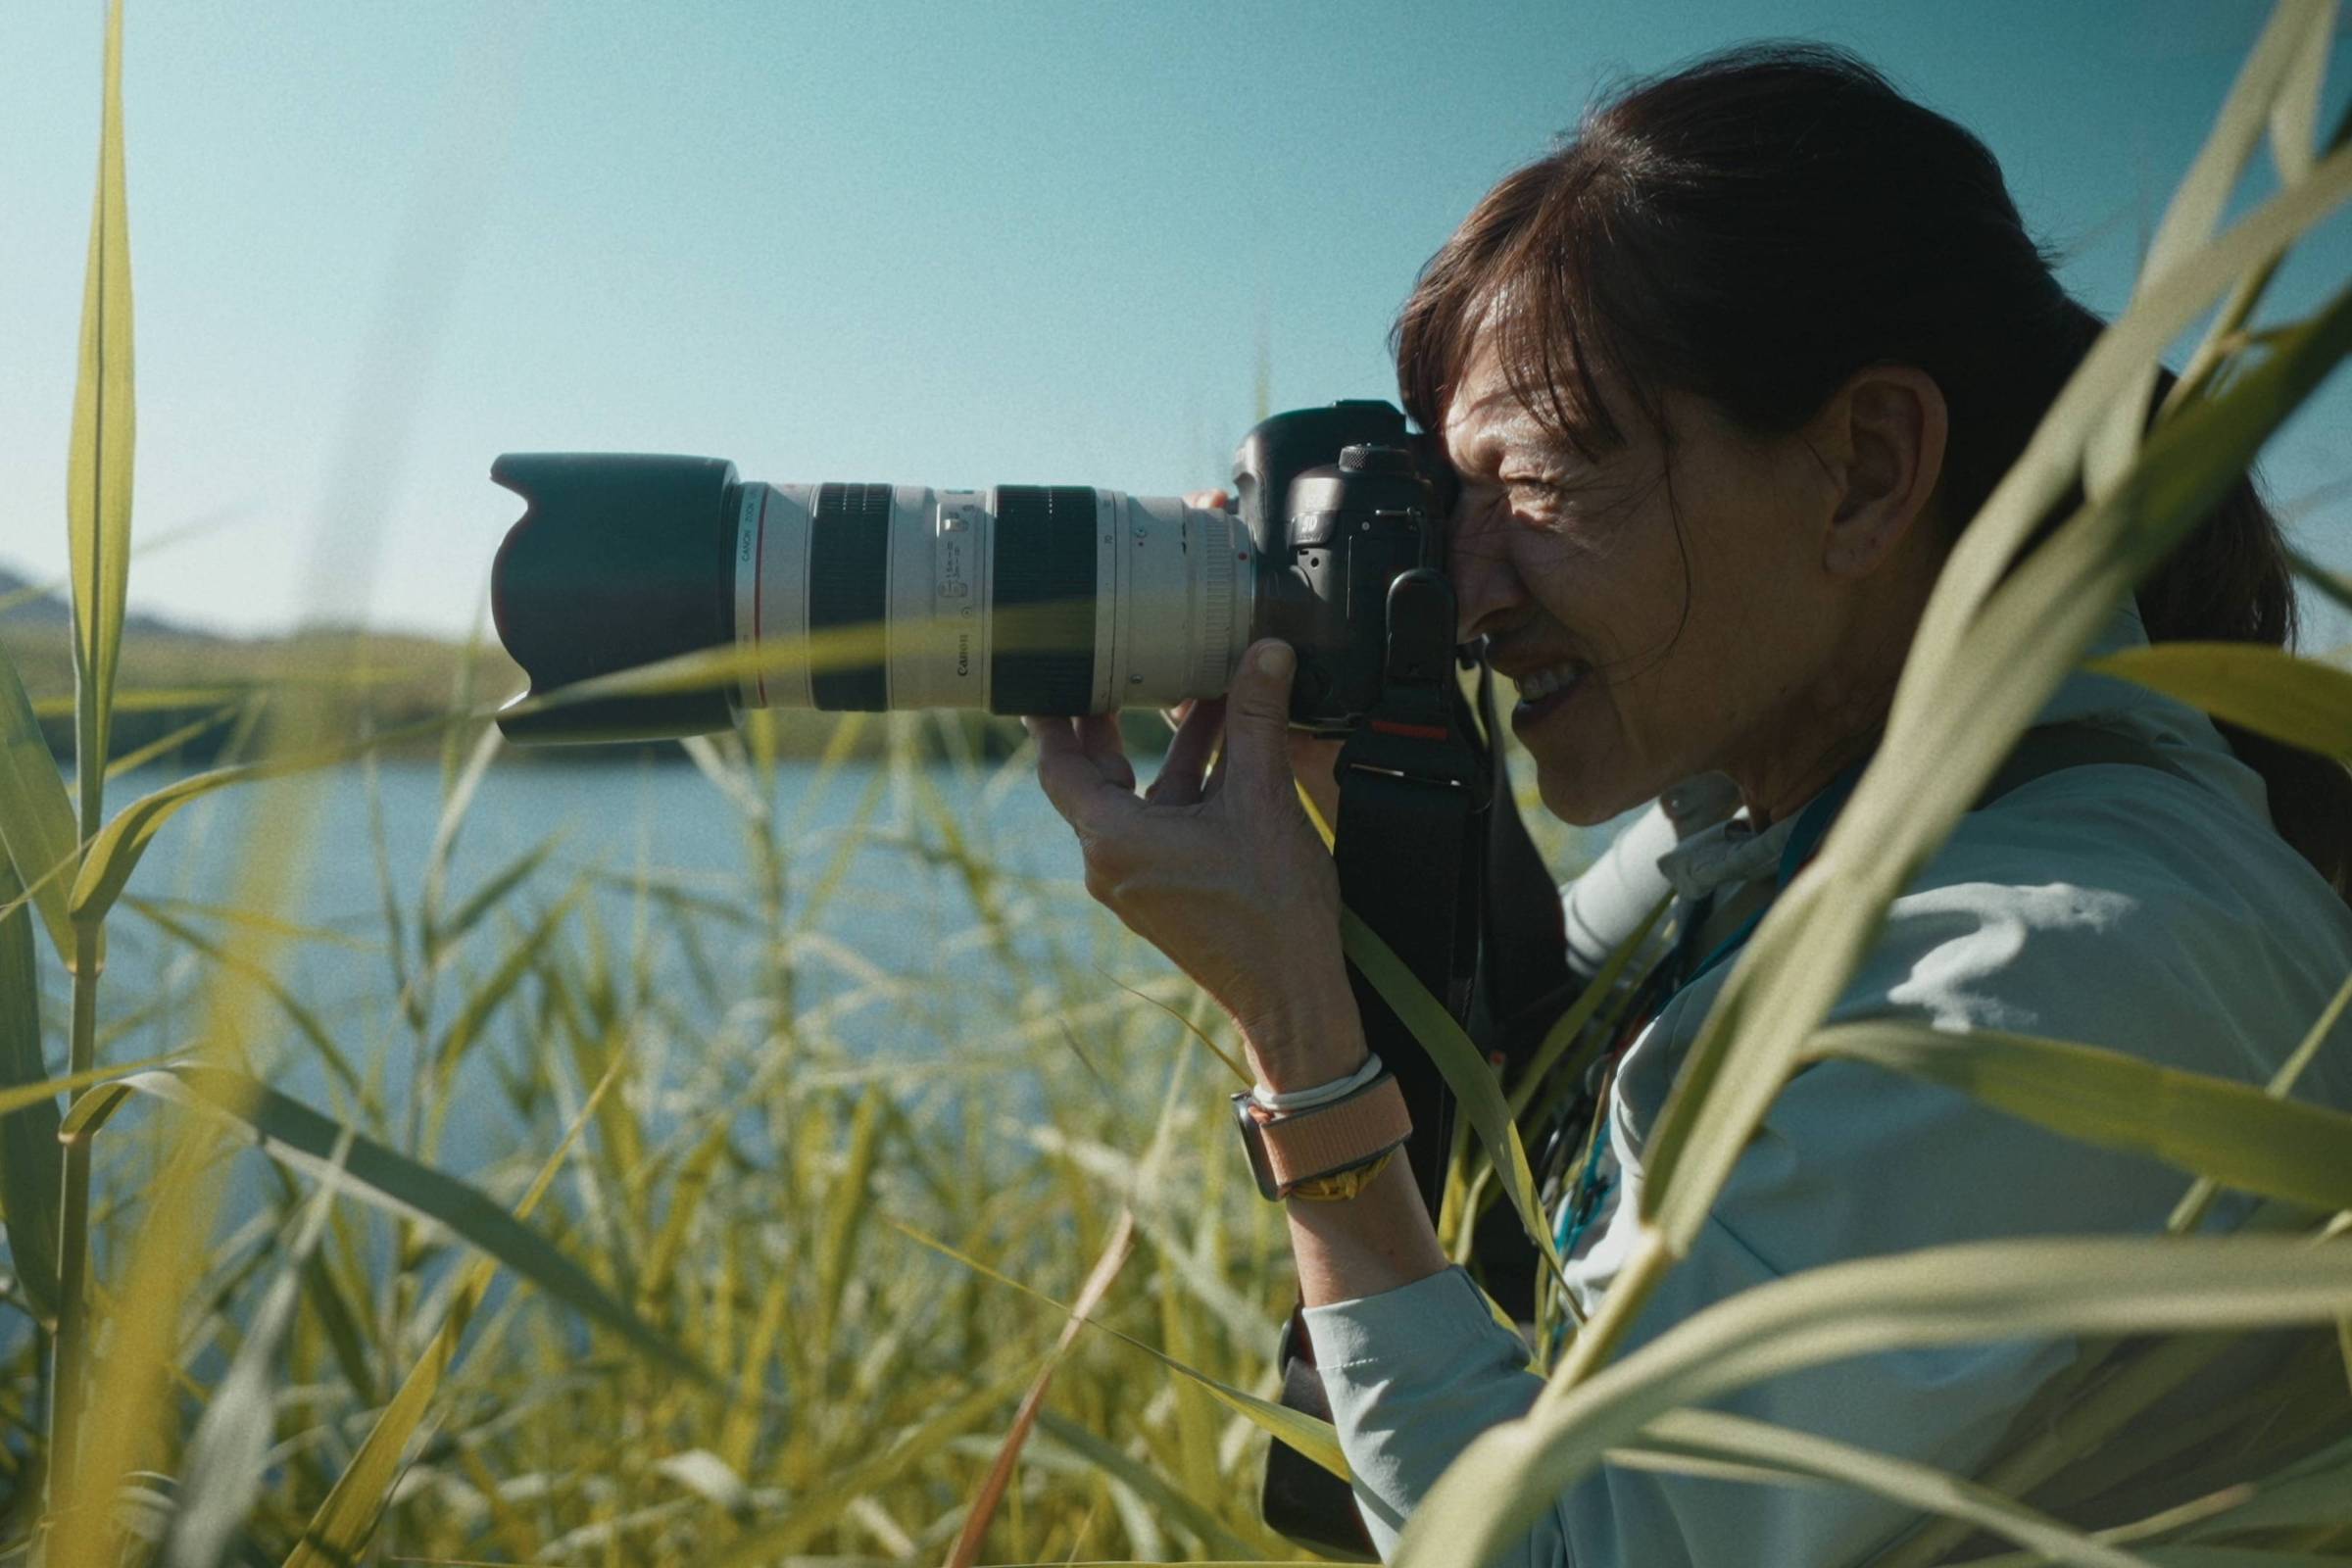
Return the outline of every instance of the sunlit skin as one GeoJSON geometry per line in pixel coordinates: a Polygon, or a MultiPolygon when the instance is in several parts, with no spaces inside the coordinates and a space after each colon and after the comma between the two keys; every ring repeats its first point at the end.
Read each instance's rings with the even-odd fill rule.
{"type": "MultiPolygon", "coordinates": [[[[1700,771],[1729,772],[1759,822],[1792,812],[1873,742],[1945,547],[1932,503],[1945,442],[1945,407],[1932,379],[1904,366],[1858,370],[1799,431],[1765,439],[1745,433],[1702,398],[1668,394],[1665,431],[1615,408],[1626,443],[1594,460],[1579,459],[1515,397],[1490,350],[1474,353],[1442,423],[1447,454],[1465,482],[1448,537],[1464,640],[1486,635],[1497,669],[1521,677],[1570,660],[1594,670],[1549,707],[1513,714],[1548,809],[1574,823],[1599,822],[1700,771]]],[[[1081,839],[1090,891],[1207,990],[1238,1021],[1257,1079],[1278,1091],[1319,1084],[1352,1071],[1367,1052],[1339,949],[1337,876],[1298,799],[1297,780],[1329,799],[1328,759],[1289,735],[1287,649],[1254,644],[1226,700],[1192,707],[1150,789],[1140,794],[1110,717],[1025,720],[1040,746],[1040,783],[1081,839]]],[[[1396,1161],[1352,1200],[1288,1204],[1302,1293],[1309,1305],[1379,1294],[1448,1266],[1405,1164],[1396,1161]]]]}
{"type": "Polygon", "coordinates": [[[1464,484],[1448,553],[1465,640],[1487,635],[1493,666],[1515,679],[1571,660],[1592,670],[1535,718],[1516,710],[1513,728],[1536,761],[1544,805],[1566,821],[1591,825],[1650,800],[1678,780],[1713,770],[1730,774],[1759,826],[1794,810],[1871,745],[1943,551],[1939,528],[1920,525],[1941,461],[1944,410],[1930,379],[1894,367],[1858,374],[1800,432],[1763,440],[1744,433],[1706,400],[1671,391],[1663,398],[1671,443],[1621,402],[1612,409],[1628,442],[1595,459],[1581,458],[1514,395],[1491,347],[1481,343],[1446,410],[1445,446],[1464,484]]]}

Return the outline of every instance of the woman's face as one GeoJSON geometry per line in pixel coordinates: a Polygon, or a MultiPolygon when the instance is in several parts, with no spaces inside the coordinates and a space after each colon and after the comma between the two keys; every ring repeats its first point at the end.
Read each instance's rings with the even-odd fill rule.
{"type": "Polygon", "coordinates": [[[1840,489],[1803,433],[1762,440],[1739,430],[1706,399],[1669,394],[1664,402],[1672,440],[1613,402],[1627,444],[1596,462],[1578,459],[1512,393],[1484,332],[1443,425],[1446,453],[1464,482],[1449,540],[1463,640],[1487,635],[1493,665],[1520,688],[1510,722],[1536,761],[1544,806],[1567,821],[1591,825],[1653,798],[1677,781],[1708,770],[1730,772],[1751,808],[1773,817],[1794,808],[1853,755],[1856,732],[1872,729],[1903,651],[1871,652],[1883,638],[1860,636],[1850,576],[1826,569],[1825,551],[1840,489]]]}

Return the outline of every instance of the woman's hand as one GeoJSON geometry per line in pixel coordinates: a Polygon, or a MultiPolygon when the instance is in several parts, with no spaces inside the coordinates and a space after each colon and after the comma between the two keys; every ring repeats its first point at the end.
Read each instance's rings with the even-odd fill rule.
{"type": "MultiPolygon", "coordinates": [[[[1286,736],[1294,776],[1313,803],[1315,811],[1326,828],[1336,828],[1339,799],[1336,763],[1343,742],[1286,728],[1286,736]]],[[[1204,510],[1228,510],[1231,504],[1230,493],[1221,489],[1186,492],[1182,498],[1187,506],[1204,510]]],[[[1164,714],[1173,729],[1178,726],[1193,704],[1189,701],[1164,714]]]]}
{"type": "Polygon", "coordinates": [[[1337,869],[1298,800],[1288,741],[1289,691],[1296,658],[1286,643],[1264,639],[1248,649],[1227,698],[1191,704],[1151,787],[1140,796],[1112,715],[1023,719],[1040,748],[1039,776],[1049,800],[1078,833],[1089,893],[1178,964],[1236,1018],[1263,1082],[1277,1090],[1319,1084],[1355,1068],[1365,1049],[1339,944],[1337,869]]]}

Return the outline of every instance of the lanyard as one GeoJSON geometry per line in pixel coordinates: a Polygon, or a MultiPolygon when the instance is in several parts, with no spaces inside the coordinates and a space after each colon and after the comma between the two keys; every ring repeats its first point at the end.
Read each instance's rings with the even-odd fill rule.
{"type": "MultiPolygon", "coordinates": [[[[1797,819],[1787,841],[1776,870],[1773,894],[1734,934],[1710,952],[1702,961],[1676,978],[1666,1003],[1745,945],[1780,894],[1818,852],[1832,824],[1855,787],[1866,763],[1858,761],[1840,773],[1808,804],[1797,819]]],[[[1688,931],[1693,934],[1703,924],[1712,903],[1712,895],[1694,912],[1688,931]]]]}
{"type": "MultiPolygon", "coordinates": [[[[1815,856],[1866,766],[1866,759],[1844,769],[1806,806],[1790,831],[1778,863],[1772,895],[1742,925],[1693,965],[1690,958],[1712,906],[1712,893],[1698,902],[1679,935],[1675,949],[1643,984],[1644,992],[1665,994],[1652,1005],[1648,997],[1638,998],[1631,1023],[1612,1052],[1612,1059],[1683,992],[1745,945],[1781,892],[1815,856]]],[[[1599,1169],[1609,1143],[1608,1094],[1604,1087],[1593,1112],[1596,1122],[1586,1158],[1559,1212],[1553,1236],[1562,1258],[1570,1255],[1615,1183],[1599,1169]]]]}

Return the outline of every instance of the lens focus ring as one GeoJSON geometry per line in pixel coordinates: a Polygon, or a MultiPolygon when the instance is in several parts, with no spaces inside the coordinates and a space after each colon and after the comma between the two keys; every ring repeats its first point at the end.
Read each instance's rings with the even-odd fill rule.
{"type": "Polygon", "coordinates": [[[994,575],[995,649],[992,660],[990,708],[998,713],[1070,716],[1087,712],[1093,704],[1098,583],[1097,492],[1089,487],[1002,486],[997,489],[994,575]]]}
{"type": "MultiPolygon", "coordinates": [[[[820,710],[885,710],[889,706],[883,650],[887,624],[887,564],[893,490],[888,484],[822,484],[812,515],[808,574],[808,621],[810,634],[857,627],[871,634],[872,657],[848,663],[828,657],[809,672],[813,706],[820,710]]],[[[845,641],[858,641],[854,632],[845,641]]]]}

